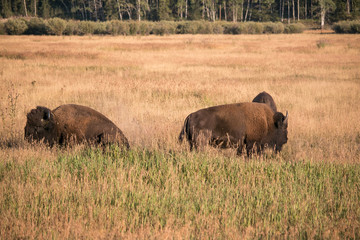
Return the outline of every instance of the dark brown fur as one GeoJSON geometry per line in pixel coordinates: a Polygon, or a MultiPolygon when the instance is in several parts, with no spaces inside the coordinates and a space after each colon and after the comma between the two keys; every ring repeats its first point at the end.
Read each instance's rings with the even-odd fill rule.
{"type": "Polygon", "coordinates": [[[279,112],[274,113],[268,105],[260,103],[237,103],[206,108],[190,114],[185,120],[183,128],[179,136],[180,143],[185,135],[190,145],[190,149],[197,148],[206,144],[226,148],[230,147],[237,148],[238,154],[241,154],[243,146],[246,146],[248,156],[254,151],[260,152],[263,148],[267,146],[272,148],[276,151],[280,151],[282,147],[287,141],[287,125],[288,118],[279,112]]]}
{"type": "Polygon", "coordinates": [[[27,122],[25,128],[25,138],[30,141],[34,140],[39,141],[43,140],[43,141],[51,146],[55,144],[62,145],[72,143],[79,143],[86,142],[97,145],[116,144],[129,148],[129,144],[127,139],[119,128],[111,121],[102,114],[88,107],[72,104],[68,104],[66,105],[62,105],[51,111],[51,110],[45,107],[37,107],[36,109],[32,109],[27,115],[27,122]]]}
{"type": "Polygon", "coordinates": [[[277,108],[275,103],[271,95],[264,91],[260,93],[253,99],[252,103],[253,102],[264,103],[270,106],[274,113],[277,112],[277,108]]]}

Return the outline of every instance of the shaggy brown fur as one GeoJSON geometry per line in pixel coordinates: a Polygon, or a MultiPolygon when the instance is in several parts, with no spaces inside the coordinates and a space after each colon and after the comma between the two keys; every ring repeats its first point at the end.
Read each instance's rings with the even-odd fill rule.
{"type": "Polygon", "coordinates": [[[223,148],[229,147],[236,148],[240,155],[245,144],[248,156],[254,151],[260,152],[266,146],[273,148],[277,151],[281,150],[283,144],[287,143],[287,127],[288,118],[279,112],[274,113],[268,105],[260,103],[238,103],[236,104],[222,105],[199,110],[199,111],[190,114],[185,120],[184,126],[179,136],[180,143],[185,135],[190,145],[190,149],[197,148],[206,144],[210,144],[214,146],[219,146],[223,148]]]}
{"type": "Polygon", "coordinates": [[[252,103],[253,102],[264,103],[270,106],[274,113],[277,112],[277,108],[275,103],[271,95],[267,93],[265,91],[260,93],[253,99],[252,103]]]}
{"type": "Polygon", "coordinates": [[[34,140],[39,141],[43,140],[43,141],[51,146],[55,144],[63,145],[65,144],[86,142],[97,145],[116,144],[129,148],[129,144],[127,139],[119,128],[112,122],[102,114],[88,107],[72,104],[62,105],[51,111],[51,110],[45,107],[37,107],[36,109],[32,109],[27,115],[27,122],[25,128],[25,138],[30,141],[34,140]]]}

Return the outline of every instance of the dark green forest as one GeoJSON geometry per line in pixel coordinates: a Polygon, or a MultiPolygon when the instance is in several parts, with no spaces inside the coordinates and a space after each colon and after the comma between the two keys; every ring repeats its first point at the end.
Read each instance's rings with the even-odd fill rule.
{"type": "Polygon", "coordinates": [[[57,18],[92,21],[127,20],[150,21],[173,20],[195,20],[244,22],[253,21],[257,22],[278,21],[285,23],[290,23],[306,20],[312,20],[321,23],[321,25],[345,20],[355,20],[359,19],[360,13],[360,0],[0,0],[0,17],[5,18],[20,16],[24,17],[57,18]]]}

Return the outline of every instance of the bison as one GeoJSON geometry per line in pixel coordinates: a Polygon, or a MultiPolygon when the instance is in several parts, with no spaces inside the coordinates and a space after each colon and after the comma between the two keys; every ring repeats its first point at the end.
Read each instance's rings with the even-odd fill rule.
{"type": "Polygon", "coordinates": [[[288,112],[285,117],[281,112],[274,112],[268,105],[260,103],[236,103],[211,107],[199,110],[187,116],[179,136],[179,141],[182,142],[185,135],[190,145],[190,149],[197,148],[206,144],[223,148],[237,148],[237,154],[241,156],[244,145],[245,146],[248,157],[254,152],[260,153],[265,147],[269,147],[273,149],[277,152],[281,150],[283,145],[287,142],[288,112]]]}
{"type": "Polygon", "coordinates": [[[102,114],[91,108],[84,106],[72,104],[66,104],[51,110],[45,107],[38,106],[36,109],[32,109],[27,115],[27,122],[25,128],[25,138],[29,141],[43,141],[52,147],[55,144],[63,145],[71,143],[80,143],[85,142],[97,145],[118,144],[119,146],[129,148],[129,144],[127,139],[119,128],[115,124],[102,114]]]}
{"type": "Polygon", "coordinates": [[[271,95],[264,91],[260,93],[253,99],[252,103],[253,102],[264,103],[270,106],[270,107],[273,111],[275,113],[277,112],[277,108],[275,103],[271,95]]]}

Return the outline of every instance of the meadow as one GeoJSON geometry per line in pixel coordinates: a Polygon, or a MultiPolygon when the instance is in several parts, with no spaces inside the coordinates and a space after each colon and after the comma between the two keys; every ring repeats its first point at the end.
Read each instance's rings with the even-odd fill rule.
{"type": "Polygon", "coordinates": [[[214,239],[241,238],[360,239],[360,36],[354,35],[321,34],[317,32],[306,32],[302,34],[244,35],[91,36],[0,36],[0,239],[67,238],[106,239],[117,238],[207,238],[214,239]],[[267,151],[263,156],[250,159],[236,155],[235,151],[209,148],[196,152],[189,152],[187,143],[179,144],[177,140],[185,118],[188,114],[201,108],[221,104],[250,101],[261,91],[271,93],[280,112],[289,111],[289,140],[279,155],[267,151]],[[24,141],[23,134],[27,112],[39,105],[52,109],[67,102],[89,106],[101,112],[114,122],[129,139],[131,150],[126,152],[113,146],[107,151],[81,146],[51,149],[41,144],[30,144],[24,141]]]}

